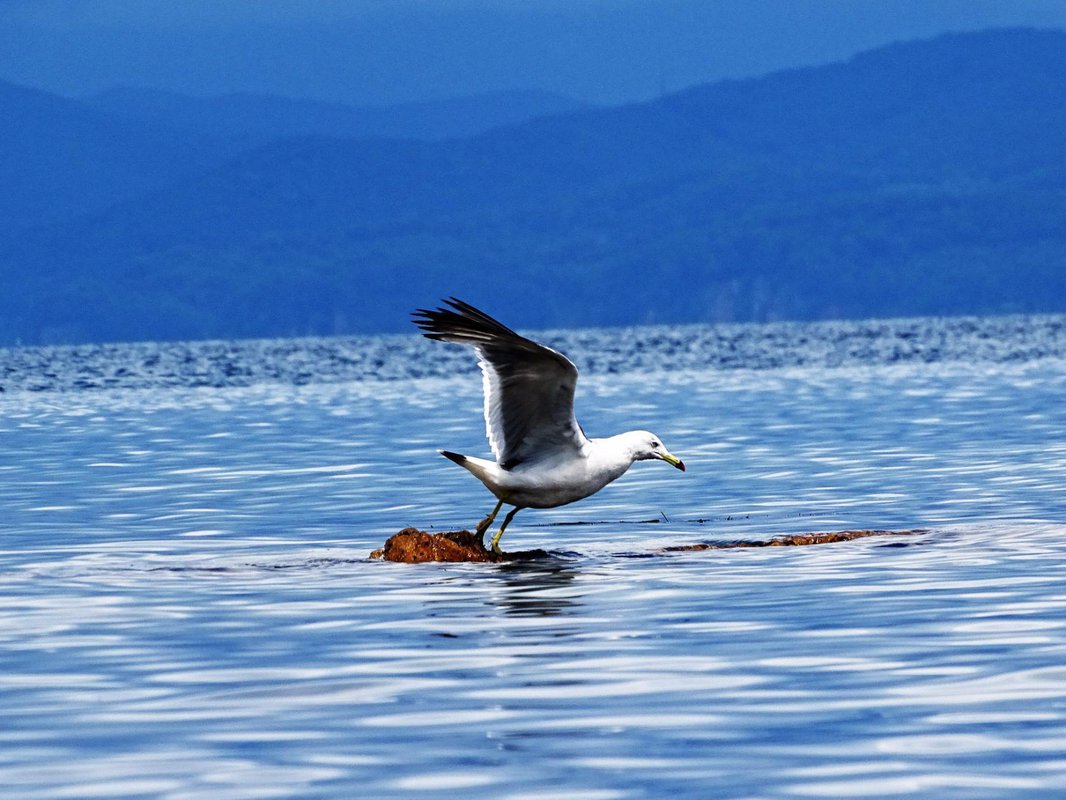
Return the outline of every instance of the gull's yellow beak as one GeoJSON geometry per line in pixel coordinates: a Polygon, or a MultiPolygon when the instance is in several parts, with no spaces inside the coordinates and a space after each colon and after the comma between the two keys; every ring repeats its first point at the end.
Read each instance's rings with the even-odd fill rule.
{"type": "Polygon", "coordinates": [[[661,457],[661,459],[678,469],[684,472],[686,468],[682,460],[669,453],[665,453],[659,457],[661,457]]]}

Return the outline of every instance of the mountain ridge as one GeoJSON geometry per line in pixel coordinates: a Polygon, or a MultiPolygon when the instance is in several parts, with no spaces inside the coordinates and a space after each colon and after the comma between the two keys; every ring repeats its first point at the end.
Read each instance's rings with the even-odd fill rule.
{"type": "Polygon", "coordinates": [[[127,86],[120,86],[78,99],[81,103],[110,115],[208,135],[239,138],[246,145],[262,144],[272,140],[317,135],[339,138],[408,138],[426,140],[467,137],[494,127],[588,107],[588,105],[560,94],[537,90],[486,93],[434,101],[415,102],[385,106],[343,104],[259,93],[239,92],[198,97],[175,92],[127,86]]]}
{"type": "Polygon", "coordinates": [[[1059,154],[1066,150],[1066,33],[1011,29],[890,45],[840,63],[700,86],[645,103],[553,115],[449,141],[289,139],[239,154],[208,174],[96,215],[0,247],[6,275],[19,275],[34,303],[1,300],[0,339],[31,341],[352,333],[403,329],[407,307],[453,293],[482,304],[523,326],[1054,311],[1066,310],[1063,168],[1059,154]]]}

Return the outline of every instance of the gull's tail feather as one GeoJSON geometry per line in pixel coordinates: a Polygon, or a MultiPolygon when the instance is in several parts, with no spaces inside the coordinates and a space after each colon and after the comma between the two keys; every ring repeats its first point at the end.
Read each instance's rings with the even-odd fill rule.
{"type": "Polygon", "coordinates": [[[499,469],[496,463],[479,458],[467,456],[449,451],[440,450],[439,453],[455,463],[463,467],[474,475],[485,484],[487,488],[495,493],[494,487],[499,473],[499,469]]]}
{"type": "Polygon", "coordinates": [[[449,451],[439,450],[438,452],[445,457],[457,464],[462,465],[469,459],[464,455],[449,451]]]}

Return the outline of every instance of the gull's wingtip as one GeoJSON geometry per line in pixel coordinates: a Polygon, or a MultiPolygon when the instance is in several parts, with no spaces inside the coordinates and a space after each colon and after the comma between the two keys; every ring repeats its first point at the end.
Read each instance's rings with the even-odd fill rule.
{"type": "Polygon", "coordinates": [[[460,299],[453,296],[441,301],[441,306],[435,309],[420,308],[411,313],[412,320],[427,338],[477,346],[499,338],[522,338],[517,333],[482,311],[460,299]]]}
{"type": "Polygon", "coordinates": [[[441,329],[442,320],[449,312],[443,308],[433,309],[419,308],[410,313],[412,323],[428,338],[441,341],[445,338],[441,329]]]}

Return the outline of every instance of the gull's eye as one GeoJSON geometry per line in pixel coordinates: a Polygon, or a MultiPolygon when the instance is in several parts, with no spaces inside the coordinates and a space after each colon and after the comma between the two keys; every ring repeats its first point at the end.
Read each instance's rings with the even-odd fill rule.
{"type": "Polygon", "coordinates": [[[653,448],[657,448],[661,446],[661,444],[657,441],[653,440],[652,442],[652,446],[653,448]]]}

